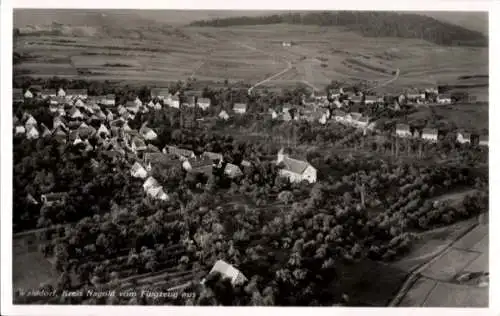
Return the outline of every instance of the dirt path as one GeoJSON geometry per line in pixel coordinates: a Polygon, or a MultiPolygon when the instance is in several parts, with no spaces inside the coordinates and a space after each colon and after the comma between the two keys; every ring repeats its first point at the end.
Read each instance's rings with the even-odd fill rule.
{"type": "Polygon", "coordinates": [[[400,72],[400,68],[396,69],[396,73],[394,77],[378,85],[368,89],[365,91],[370,91],[390,84],[399,78],[400,72]]]}

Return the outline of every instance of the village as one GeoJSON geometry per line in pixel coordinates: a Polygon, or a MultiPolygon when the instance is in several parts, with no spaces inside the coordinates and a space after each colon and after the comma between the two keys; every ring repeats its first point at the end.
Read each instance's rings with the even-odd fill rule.
{"type": "MultiPolygon", "coordinates": [[[[178,93],[171,94],[168,88],[152,88],[149,98],[142,100],[138,97],[120,104],[114,95],[89,96],[86,89],[70,89],[46,90],[35,86],[24,90],[13,89],[14,103],[18,104],[36,102],[47,104],[48,110],[53,118],[52,128],[38,122],[28,111],[24,111],[21,117],[14,116],[14,136],[34,140],[41,138],[51,138],[62,144],[73,146],[82,154],[94,151],[99,151],[113,161],[122,160],[129,165],[129,176],[143,181],[142,187],[145,195],[154,200],[169,201],[171,193],[155,178],[155,169],[176,166],[180,167],[188,174],[201,174],[208,177],[219,170],[229,179],[236,179],[243,176],[246,169],[251,168],[254,162],[243,157],[240,163],[235,164],[224,161],[224,153],[207,151],[200,153],[173,143],[156,146],[159,132],[148,126],[148,122],[142,122],[138,129],[131,128],[129,124],[139,114],[160,112],[166,108],[172,108],[182,112],[186,109],[198,109],[205,113],[211,106],[211,100],[195,94],[187,97],[178,93]]],[[[367,115],[351,110],[366,107],[382,106],[387,103],[383,97],[357,95],[340,89],[332,89],[325,93],[315,93],[303,97],[300,105],[286,104],[259,114],[267,116],[274,121],[291,122],[304,121],[321,126],[329,124],[338,124],[356,129],[364,136],[382,134],[376,122],[367,115]]],[[[275,155],[274,163],[279,167],[279,175],[292,183],[300,184],[305,183],[312,184],[318,182],[318,169],[306,160],[295,157],[283,146],[275,155]]],[[[402,95],[389,106],[391,110],[397,112],[403,106],[435,106],[452,103],[450,96],[438,94],[436,90],[428,90],[424,92],[402,95]]],[[[438,143],[440,138],[438,130],[434,128],[416,129],[405,123],[398,123],[391,134],[400,139],[418,139],[430,143],[438,143]]],[[[218,260],[210,272],[216,271],[230,279],[233,285],[242,284],[248,280],[238,269],[223,260],[218,260]]],[[[235,102],[230,110],[221,110],[214,118],[203,117],[198,120],[214,119],[223,124],[233,117],[243,117],[249,112],[248,104],[243,102],[235,102]]],[[[64,203],[67,196],[66,192],[53,192],[43,194],[39,197],[30,195],[28,199],[34,203],[41,203],[47,207],[64,203]]],[[[463,145],[488,146],[487,136],[470,134],[459,130],[456,134],[456,142],[463,145]]]]}

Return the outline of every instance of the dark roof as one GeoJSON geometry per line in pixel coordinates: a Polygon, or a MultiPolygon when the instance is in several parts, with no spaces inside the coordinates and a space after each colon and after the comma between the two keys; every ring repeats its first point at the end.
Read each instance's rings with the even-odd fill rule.
{"type": "Polygon", "coordinates": [[[210,102],[211,102],[209,98],[199,98],[198,101],[198,103],[206,103],[210,104],[210,102]]]}
{"type": "Polygon", "coordinates": [[[212,160],[207,158],[203,158],[199,159],[191,158],[192,159],[188,159],[188,160],[190,164],[193,169],[201,168],[211,166],[213,166],[213,162],[212,160]]]}
{"type": "Polygon", "coordinates": [[[422,130],[422,134],[438,134],[438,130],[433,128],[425,128],[422,130]]]}
{"type": "Polygon", "coordinates": [[[145,163],[149,163],[150,162],[154,164],[167,164],[172,165],[180,162],[176,159],[173,159],[168,155],[161,153],[154,152],[154,153],[148,152],[150,153],[144,153],[144,159],[145,163]]]}
{"type": "Polygon", "coordinates": [[[396,125],[396,130],[403,130],[408,131],[410,130],[410,126],[407,124],[400,123],[396,125]]]}
{"type": "Polygon", "coordinates": [[[151,97],[154,98],[161,96],[165,96],[169,95],[169,89],[167,88],[152,88],[151,91],[151,97]]]}
{"type": "Polygon", "coordinates": [[[173,146],[171,146],[167,145],[165,148],[169,154],[174,154],[186,157],[190,157],[190,156],[194,155],[194,152],[191,150],[184,149],[173,146]]]}
{"type": "Polygon", "coordinates": [[[68,89],[64,92],[66,92],[66,94],[73,95],[87,95],[87,89],[68,89]]]}
{"type": "Polygon", "coordinates": [[[285,157],[283,160],[284,169],[290,171],[294,173],[301,174],[305,171],[310,164],[308,162],[299,160],[293,158],[285,157]]]}

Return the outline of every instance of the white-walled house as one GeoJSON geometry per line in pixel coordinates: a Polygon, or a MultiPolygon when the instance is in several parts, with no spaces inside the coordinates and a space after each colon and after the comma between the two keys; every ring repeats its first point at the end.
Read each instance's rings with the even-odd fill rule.
{"type": "Polygon", "coordinates": [[[26,134],[26,138],[29,139],[38,139],[40,135],[38,129],[34,126],[30,126],[30,127],[25,130],[27,130],[26,134]]]}
{"type": "Polygon", "coordinates": [[[397,124],[396,127],[396,135],[399,137],[411,137],[412,135],[411,131],[410,130],[410,126],[407,124],[397,124]]]}
{"type": "Polygon", "coordinates": [[[207,110],[210,106],[211,102],[209,98],[198,98],[197,103],[200,108],[204,110],[207,110]]]}
{"type": "Polygon", "coordinates": [[[131,168],[131,176],[137,178],[145,179],[147,176],[147,172],[146,170],[139,162],[135,162],[133,166],[131,168]]]}
{"type": "Polygon", "coordinates": [[[279,175],[288,178],[290,182],[295,183],[301,182],[305,180],[311,183],[315,183],[317,180],[317,170],[310,164],[306,161],[291,158],[285,153],[283,147],[278,153],[277,164],[283,164],[284,168],[280,170],[279,175]]]}
{"type": "MultiPolygon", "coordinates": [[[[209,275],[213,273],[220,273],[223,279],[230,279],[232,286],[245,283],[247,279],[240,271],[231,265],[222,260],[218,260],[214,265],[209,273],[209,275]]],[[[206,280],[204,278],[201,283],[203,284],[206,280]]]]}
{"type": "Polygon", "coordinates": [[[471,134],[469,133],[462,132],[458,132],[457,135],[457,142],[461,143],[462,144],[469,143],[470,145],[471,141],[471,134]]]}
{"type": "Polygon", "coordinates": [[[224,110],[222,110],[219,114],[218,116],[220,119],[227,120],[229,119],[229,114],[224,110]]]}
{"type": "Polygon", "coordinates": [[[438,131],[437,129],[429,128],[424,128],[422,132],[422,139],[433,142],[437,142],[438,140],[438,131]]]}
{"type": "Polygon", "coordinates": [[[24,98],[26,99],[30,99],[33,98],[34,95],[33,94],[30,90],[31,89],[27,89],[24,94],[24,98]]]}
{"type": "Polygon", "coordinates": [[[180,107],[180,101],[178,96],[172,96],[172,97],[169,101],[169,106],[172,107],[179,109],[180,107]]]}
{"type": "Polygon", "coordinates": [[[450,104],[452,101],[451,96],[448,94],[439,94],[437,97],[437,103],[442,104],[450,104]]]}
{"type": "Polygon", "coordinates": [[[246,113],[247,109],[247,104],[243,103],[235,103],[233,107],[233,110],[235,113],[242,114],[246,113]]]}

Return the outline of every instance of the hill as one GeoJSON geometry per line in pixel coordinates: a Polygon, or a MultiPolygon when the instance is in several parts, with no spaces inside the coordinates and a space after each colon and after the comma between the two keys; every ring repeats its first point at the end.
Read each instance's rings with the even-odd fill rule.
{"type": "Polygon", "coordinates": [[[488,46],[488,38],[482,33],[464,28],[458,25],[440,21],[431,17],[418,14],[375,11],[350,11],[328,12],[292,13],[250,17],[246,16],[210,19],[192,22],[190,26],[201,26],[224,27],[235,26],[277,24],[281,23],[307,25],[334,26],[339,26],[367,37],[391,37],[423,39],[436,44],[450,46],[488,46]]]}
{"type": "Polygon", "coordinates": [[[488,26],[488,12],[461,12],[431,11],[427,11],[418,13],[449,23],[461,26],[468,29],[480,32],[486,35],[489,33],[488,26]]]}

